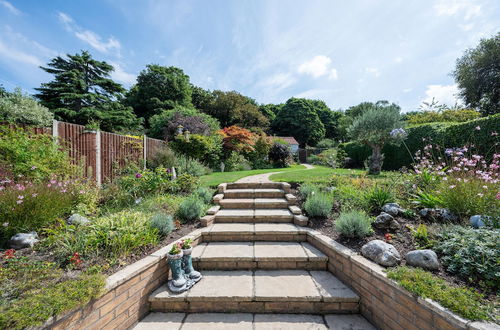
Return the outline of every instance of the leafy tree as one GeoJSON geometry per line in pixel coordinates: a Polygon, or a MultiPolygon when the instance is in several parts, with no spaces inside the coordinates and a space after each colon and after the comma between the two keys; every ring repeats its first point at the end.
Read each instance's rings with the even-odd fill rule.
{"type": "Polygon", "coordinates": [[[246,128],[267,128],[269,125],[269,121],[260,111],[254,100],[235,91],[224,92],[216,89],[213,93],[215,99],[210,104],[206,112],[208,114],[219,120],[221,126],[226,127],[233,125],[235,125],[246,128]]]}
{"type": "Polygon", "coordinates": [[[268,157],[275,167],[289,167],[293,159],[293,157],[289,146],[284,144],[278,143],[275,142],[270,149],[268,157]]]}
{"type": "Polygon", "coordinates": [[[194,107],[195,108],[202,112],[207,113],[210,106],[212,102],[214,102],[215,98],[212,92],[209,91],[197,86],[192,85],[191,87],[192,91],[192,103],[194,107]]]}
{"type": "Polygon", "coordinates": [[[254,150],[255,140],[255,135],[247,129],[243,128],[233,125],[234,126],[227,127],[219,131],[219,133],[223,139],[222,143],[224,148],[228,151],[245,152],[250,152],[254,150]]]}
{"type": "Polygon", "coordinates": [[[476,119],[480,117],[480,113],[474,110],[468,109],[447,109],[442,111],[430,111],[418,112],[410,114],[405,114],[405,120],[410,124],[417,124],[437,122],[463,122],[476,119]]]}
{"type": "Polygon", "coordinates": [[[123,106],[120,101],[124,91],[123,87],[110,78],[110,73],[115,69],[106,62],[93,59],[89,52],[83,50],[81,54],[69,55],[65,58],[58,56],[50,61],[46,67],[40,67],[45,71],[55,76],[51,82],[41,84],[41,88],[35,88],[39,93],[35,96],[40,100],[41,104],[54,112],[56,119],[84,125],[92,121],[106,121],[105,125],[114,131],[124,129],[139,129],[142,121],[134,116],[131,108],[123,106]]]}
{"type": "Polygon", "coordinates": [[[310,145],[314,145],[322,139],[325,135],[325,128],[318,115],[313,105],[309,100],[298,98],[290,98],[279,112],[272,124],[273,132],[283,136],[292,136],[298,141],[301,146],[310,145]]]}
{"type": "Polygon", "coordinates": [[[355,118],[349,129],[349,133],[354,139],[371,147],[372,153],[368,160],[369,164],[369,174],[379,174],[381,170],[383,159],[382,149],[384,145],[390,138],[390,133],[393,129],[401,127],[400,107],[394,104],[382,103],[374,104],[362,114],[355,118]]]}
{"type": "Polygon", "coordinates": [[[457,59],[456,66],[453,74],[460,90],[460,95],[468,106],[476,108],[484,115],[488,115],[495,114],[500,112],[500,33],[488,39],[482,39],[477,47],[472,49],[468,49],[462,57],[457,59]]]}
{"type": "Polygon", "coordinates": [[[325,128],[325,138],[339,138],[339,132],[338,128],[340,119],[343,113],[333,111],[328,107],[324,101],[318,100],[311,100],[310,102],[312,103],[315,110],[320,120],[323,124],[325,128]]]}
{"type": "Polygon", "coordinates": [[[278,112],[280,111],[283,106],[283,104],[264,104],[259,106],[259,109],[262,114],[271,122],[275,119],[278,112]]]}
{"type": "Polygon", "coordinates": [[[46,107],[42,106],[34,99],[27,94],[23,94],[20,88],[16,88],[13,93],[9,93],[4,90],[2,91],[0,85],[0,121],[4,121],[12,123],[16,123],[40,126],[51,126],[54,116],[46,107]]]}
{"type": "Polygon", "coordinates": [[[153,64],[149,64],[139,75],[137,79],[137,84],[133,86],[126,96],[126,103],[132,107],[137,115],[145,118],[149,125],[149,120],[154,114],[159,114],[164,110],[170,110],[177,106],[191,107],[192,95],[191,85],[189,81],[189,76],[184,73],[182,69],[174,67],[166,67],[153,64]]]}

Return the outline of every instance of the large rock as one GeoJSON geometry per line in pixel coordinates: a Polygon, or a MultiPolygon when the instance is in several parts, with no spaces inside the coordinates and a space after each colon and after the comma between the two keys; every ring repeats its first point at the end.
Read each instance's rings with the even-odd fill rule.
{"type": "Polygon", "coordinates": [[[382,211],[389,214],[394,217],[395,216],[402,214],[404,211],[397,203],[387,203],[382,207],[382,211]]]}
{"type": "Polygon", "coordinates": [[[32,232],[28,233],[19,233],[11,237],[10,241],[9,242],[10,247],[17,250],[19,249],[28,248],[32,248],[39,240],[38,241],[38,236],[36,232],[32,232]]]}
{"type": "Polygon", "coordinates": [[[75,213],[70,216],[67,221],[69,225],[86,225],[90,223],[90,220],[84,216],[75,213]]]}
{"type": "Polygon", "coordinates": [[[447,209],[443,208],[424,208],[419,211],[419,215],[426,219],[427,220],[431,221],[446,222],[454,222],[458,220],[458,217],[452,213],[447,209]]]}
{"type": "Polygon", "coordinates": [[[381,265],[386,266],[395,266],[401,262],[401,256],[394,246],[390,244],[384,242],[380,240],[373,240],[362,246],[361,251],[362,255],[368,258],[381,265]]]}
{"type": "Polygon", "coordinates": [[[408,252],[405,257],[407,264],[414,267],[418,267],[430,270],[435,270],[439,269],[439,263],[437,255],[434,251],[429,249],[423,250],[416,250],[408,252]]]}
{"type": "Polygon", "coordinates": [[[374,220],[373,226],[380,229],[389,229],[396,230],[400,228],[400,224],[394,219],[394,217],[389,214],[385,212],[383,212],[378,216],[377,216],[375,222],[374,220]]]}
{"type": "Polygon", "coordinates": [[[469,220],[472,227],[477,229],[478,228],[485,227],[486,225],[486,223],[490,223],[491,221],[491,217],[487,216],[479,215],[472,215],[469,220]]]}

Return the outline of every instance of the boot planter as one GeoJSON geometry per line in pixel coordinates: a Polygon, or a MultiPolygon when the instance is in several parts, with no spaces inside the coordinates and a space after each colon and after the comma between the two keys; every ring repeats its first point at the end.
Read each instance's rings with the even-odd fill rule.
{"type": "Polygon", "coordinates": [[[183,255],[182,251],[175,254],[168,253],[168,261],[170,269],[172,272],[172,279],[167,282],[167,285],[170,291],[174,293],[180,293],[185,291],[189,289],[194,283],[193,281],[187,278],[183,270],[182,263],[183,259],[183,255]]]}
{"type": "Polygon", "coordinates": [[[195,283],[199,281],[202,277],[201,273],[195,270],[194,269],[192,263],[192,258],[191,254],[192,252],[192,248],[187,248],[189,249],[182,249],[182,267],[185,274],[188,279],[193,281],[195,283]]]}

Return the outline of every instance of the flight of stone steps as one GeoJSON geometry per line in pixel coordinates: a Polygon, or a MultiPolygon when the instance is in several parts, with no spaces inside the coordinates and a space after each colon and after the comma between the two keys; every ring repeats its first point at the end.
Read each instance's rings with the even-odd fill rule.
{"type": "Polygon", "coordinates": [[[153,329],[155,324],[164,329],[166,322],[170,322],[180,314],[185,316],[177,323],[173,323],[171,329],[176,329],[176,324],[183,329],[190,328],[190,319],[197,319],[197,329],[208,329],[217,324],[213,329],[239,329],[241,325],[249,325],[248,329],[259,328],[258,318],[264,320],[260,325],[260,329],[302,329],[306,328],[323,329],[374,329],[359,313],[359,296],[327,270],[328,257],[306,241],[307,219],[296,205],[296,197],[290,194],[290,185],[286,183],[230,183],[220,185],[218,193],[214,198],[216,206],[211,209],[205,223],[208,227],[202,242],[193,249],[193,262],[196,269],[202,272],[204,278],[189,290],[179,294],[172,294],[164,284],[149,297],[152,313],[137,325],[137,329],[153,329]],[[220,321],[231,315],[239,315],[241,323],[225,325],[220,321]],[[206,320],[207,324],[202,324],[202,319],[206,320]]]}

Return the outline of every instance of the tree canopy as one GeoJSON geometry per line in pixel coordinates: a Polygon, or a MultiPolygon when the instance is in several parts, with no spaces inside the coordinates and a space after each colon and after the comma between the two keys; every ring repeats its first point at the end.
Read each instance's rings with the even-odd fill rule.
{"type": "Polygon", "coordinates": [[[115,69],[111,65],[103,61],[94,60],[88,51],[82,51],[81,54],[71,55],[67,53],[66,58],[58,56],[50,61],[46,67],[40,67],[45,71],[55,76],[49,83],[42,83],[40,88],[35,88],[39,92],[36,96],[42,105],[54,112],[56,119],[79,124],[85,125],[92,121],[102,122],[108,128],[113,131],[118,131],[122,129],[141,129],[141,120],[135,117],[131,108],[125,106],[120,102],[123,96],[124,88],[110,78],[110,73],[115,69]]]}
{"type": "Polygon", "coordinates": [[[478,109],[482,114],[487,115],[495,114],[500,112],[500,33],[488,39],[482,39],[477,47],[472,49],[468,49],[461,58],[457,59],[456,66],[453,74],[460,90],[460,95],[468,106],[478,109]]]}

